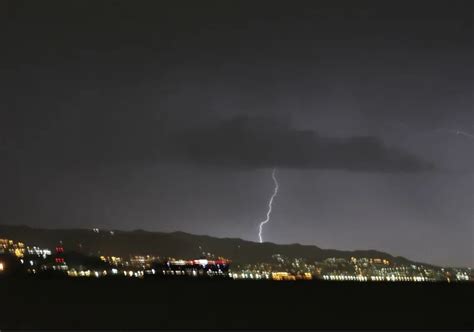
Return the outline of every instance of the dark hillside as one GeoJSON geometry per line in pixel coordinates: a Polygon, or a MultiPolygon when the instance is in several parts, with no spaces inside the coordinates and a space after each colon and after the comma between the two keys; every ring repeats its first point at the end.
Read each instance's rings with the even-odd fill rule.
{"type": "Polygon", "coordinates": [[[208,236],[190,234],[182,232],[165,233],[159,232],[149,232],[141,230],[131,231],[112,231],[102,230],[97,233],[91,230],[81,229],[37,229],[25,226],[10,226],[0,225],[0,238],[3,237],[19,241],[23,241],[30,245],[37,245],[43,247],[52,248],[62,241],[66,251],[80,252],[90,255],[112,255],[123,256],[145,254],[167,257],[189,258],[200,256],[204,251],[231,259],[235,262],[244,263],[269,262],[273,254],[280,254],[290,258],[304,258],[310,261],[318,261],[331,257],[351,258],[351,256],[360,257],[384,258],[398,262],[410,262],[402,257],[394,257],[389,254],[373,250],[345,251],[324,249],[314,246],[295,244],[285,245],[270,243],[258,243],[239,239],[223,238],[216,238],[208,236]]]}

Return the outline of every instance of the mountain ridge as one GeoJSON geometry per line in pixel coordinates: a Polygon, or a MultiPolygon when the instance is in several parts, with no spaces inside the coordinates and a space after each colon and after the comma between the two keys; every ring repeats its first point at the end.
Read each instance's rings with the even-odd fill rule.
{"type": "MultiPolygon", "coordinates": [[[[202,256],[204,252],[228,258],[235,262],[249,264],[273,261],[272,255],[279,254],[291,258],[303,258],[309,261],[320,261],[330,257],[340,258],[361,257],[386,259],[399,263],[416,263],[406,258],[392,255],[375,249],[359,250],[347,250],[323,249],[315,245],[294,244],[277,244],[270,242],[259,243],[237,238],[219,238],[207,235],[197,235],[181,231],[167,232],[148,231],[139,229],[130,231],[102,229],[97,232],[91,229],[57,229],[35,228],[25,225],[10,225],[0,224],[0,238],[4,237],[31,245],[49,248],[53,248],[62,240],[65,250],[76,251],[92,255],[112,255],[126,257],[130,255],[144,255],[148,254],[163,257],[190,258],[202,256]]],[[[434,265],[422,263],[428,266],[434,265]]]]}

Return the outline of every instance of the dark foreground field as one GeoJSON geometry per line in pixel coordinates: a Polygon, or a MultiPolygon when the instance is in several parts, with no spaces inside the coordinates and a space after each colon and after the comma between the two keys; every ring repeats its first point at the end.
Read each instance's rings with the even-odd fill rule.
{"type": "Polygon", "coordinates": [[[231,328],[235,329],[256,328],[276,329],[295,328],[331,328],[335,329],[354,328],[408,328],[412,329],[445,328],[470,329],[474,327],[471,313],[473,284],[427,284],[288,282],[188,280],[106,280],[86,279],[44,280],[34,279],[18,280],[0,279],[0,328],[45,329],[73,328],[77,329],[174,328],[231,328]]]}

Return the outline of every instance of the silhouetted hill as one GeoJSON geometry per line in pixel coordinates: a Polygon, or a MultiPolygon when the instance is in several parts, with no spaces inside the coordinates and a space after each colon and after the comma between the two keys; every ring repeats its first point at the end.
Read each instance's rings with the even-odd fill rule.
{"type": "Polygon", "coordinates": [[[201,235],[195,235],[182,232],[165,233],[161,232],[151,232],[140,230],[133,231],[101,230],[98,233],[88,229],[39,229],[23,226],[0,225],[0,238],[7,238],[46,248],[54,248],[61,240],[66,251],[74,251],[89,255],[111,255],[122,256],[148,254],[163,257],[190,258],[201,256],[203,252],[210,253],[228,258],[237,263],[272,262],[272,255],[279,254],[291,258],[304,258],[310,261],[320,261],[330,257],[346,258],[355,257],[383,258],[402,263],[411,262],[403,257],[395,257],[383,252],[372,250],[345,251],[328,249],[322,249],[316,246],[293,244],[288,245],[269,243],[259,243],[233,238],[218,238],[201,235]]]}

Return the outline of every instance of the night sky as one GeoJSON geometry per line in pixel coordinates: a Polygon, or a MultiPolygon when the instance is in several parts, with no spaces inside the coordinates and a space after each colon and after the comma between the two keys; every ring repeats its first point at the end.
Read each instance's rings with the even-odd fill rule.
{"type": "Polygon", "coordinates": [[[258,223],[265,218],[268,200],[273,190],[271,170],[276,166],[280,187],[270,223],[264,227],[264,240],[277,243],[303,243],[338,249],[377,249],[416,260],[443,265],[474,266],[473,249],[474,189],[473,36],[473,1],[463,1],[131,1],[16,1],[0,1],[0,224],[25,224],[37,227],[135,229],[188,232],[257,241],[258,223]]]}

